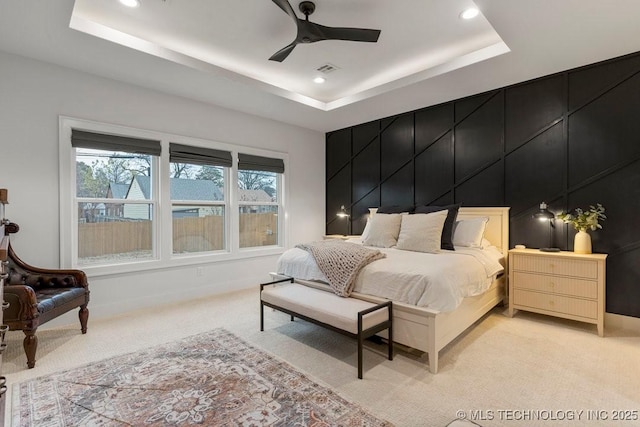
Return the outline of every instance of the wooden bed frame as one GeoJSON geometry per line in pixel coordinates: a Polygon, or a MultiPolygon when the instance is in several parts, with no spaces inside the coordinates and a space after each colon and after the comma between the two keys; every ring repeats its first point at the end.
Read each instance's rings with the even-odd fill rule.
{"type": "MultiPolygon", "coordinates": [[[[506,300],[509,239],[509,207],[461,207],[458,214],[458,219],[467,219],[485,216],[489,218],[484,236],[504,254],[504,273],[493,282],[488,291],[481,295],[465,298],[459,307],[451,312],[442,312],[412,305],[397,302],[393,301],[393,334],[394,342],[425,352],[428,359],[430,373],[436,374],[438,370],[438,352],[497,305],[506,300]]],[[[383,303],[386,299],[354,292],[351,297],[375,303],[383,303]]],[[[328,286],[317,282],[296,279],[296,283],[327,290],[328,286]]],[[[283,276],[272,273],[273,278],[282,278],[283,276]]]]}

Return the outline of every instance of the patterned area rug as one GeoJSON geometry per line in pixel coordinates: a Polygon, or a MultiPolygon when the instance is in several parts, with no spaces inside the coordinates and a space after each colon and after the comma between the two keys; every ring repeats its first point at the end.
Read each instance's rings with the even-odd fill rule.
{"type": "Polygon", "coordinates": [[[345,400],[330,389],[316,383],[288,364],[252,346],[223,328],[194,336],[175,342],[17,384],[13,391],[14,421],[19,420],[19,426],[154,426],[177,425],[229,426],[392,426],[387,422],[376,418],[358,406],[345,400]]]}

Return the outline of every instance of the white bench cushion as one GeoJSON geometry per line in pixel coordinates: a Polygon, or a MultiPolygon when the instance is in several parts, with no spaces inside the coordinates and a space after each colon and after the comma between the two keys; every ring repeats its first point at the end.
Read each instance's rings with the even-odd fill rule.
{"type": "MultiPolygon", "coordinates": [[[[375,304],[354,298],[348,297],[341,297],[332,293],[294,283],[265,287],[261,294],[262,301],[294,312],[351,333],[357,334],[357,316],[359,312],[375,305],[375,304]]],[[[387,308],[382,308],[363,316],[363,330],[387,321],[389,313],[387,308]]]]}

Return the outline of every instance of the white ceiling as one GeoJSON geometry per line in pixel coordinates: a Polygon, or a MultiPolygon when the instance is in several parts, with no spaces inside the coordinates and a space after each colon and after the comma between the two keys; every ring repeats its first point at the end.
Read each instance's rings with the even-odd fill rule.
{"type": "MultiPolygon", "coordinates": [[[[309,20],[327,26],[373,28],[382,30],[378,43],[330,41],[298,45],[282,64],[267,59],[295,38],[295,22],[270,0],[141,0],[141,7],[134,9],[122,7],[117,0],[0,0],[0,50],[29,57],[319,131],[329,131],[431,105],[640,50],[640,1],[636,0],[374,0],[315,0],[316,10],[309,20]],[[312,82],[318,67],[328,63],[339,68],[325,75],[327,81],[320,86],[312,82]],[[459,18],[460,11],[476,4],[482,14],[469,22],[459,18]]],[[[291,7],[302,17],[296,0],[291,7]]]]}
{"type": "MultiPolygon", "coordinates": [[[[388,0],[319,0],[310,21],[334,26],[383,29],[377,43],[330,41],[298,45],[283,63],[268,60],[271,55],[290,43],[297,33],[294,20],[270,0],[243,0],[225,2],[182,0],[143,0],[139,8],[124,7],[117,0],[76,0],[71,21],[72,28],[187,65],[194,60],[201,61],[212,69],[240,79],[247,84],[322,110],[333,109],[390,90],[402,80],[423,80],[417,76],[444,64],[455,69],[452,63],[466,57],[465,65],[508,51],[499,36],[481,15],[470,21],[460,19],[459,14],[474,4],[469,0],[427,1],[388,0]],[[316,69],[328,63],[338,69],[326,75],[316,69]],[[313,83],[311,79],[320,75],[327,77],[323,85],[313,83]]],[[[302,19],[298,6],[299,0],[293,0],[291,5],[302,19]]]]}

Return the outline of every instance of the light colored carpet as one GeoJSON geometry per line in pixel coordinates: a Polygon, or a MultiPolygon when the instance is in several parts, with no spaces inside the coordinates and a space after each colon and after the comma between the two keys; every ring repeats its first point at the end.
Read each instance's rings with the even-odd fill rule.
{"type": "MultiPolygon", "coordinates": [[[[639,411],[640,407],[640,336],[607,329],[607,337],[599,339],[593,326],[524,313],[510,319],[503,315],[504,309],[498,308],[440,353],[440,373],[431,375],[419,356],[399,351],[393,361],[386,360],[384,346],[369,345],[364,354],[364,380],[357,380],[356,344],[354,340],[299,320],[292,322],[282,313],[265,310],[265,332],[259,332],[259,302],[257,288],[153,310],[145,310],[107,319],[89,320],[89,333],[81,336],[78,325],[38,331],[39,343],[36,368],[28,370],[22,347],[22,332],[7,333],[7,349],[3,357],[3,375],[7,376],[9,385],[109,357],[142,349],[213,329],[223,327],[251,343],[284,359],[303,372],[334,388],[342,396],[368,409],[373,415],[387,420],[398,426],[446,426],[459,416],[458,411],[484,427],[503,426],[567,425],[612,426],[613,410],[639,411]],[[587,419],[587,413],[583,412],[580,419],[532,422],[531,417],[536,415],[560,417],[570,411],[604,411],[609,420],[587,419]]],[[[6,425],[10,425],[11,389],[7,408],[6,425]]],[[[623,425],[640,425],[640,421],[633,421],[623,425]]]]}

